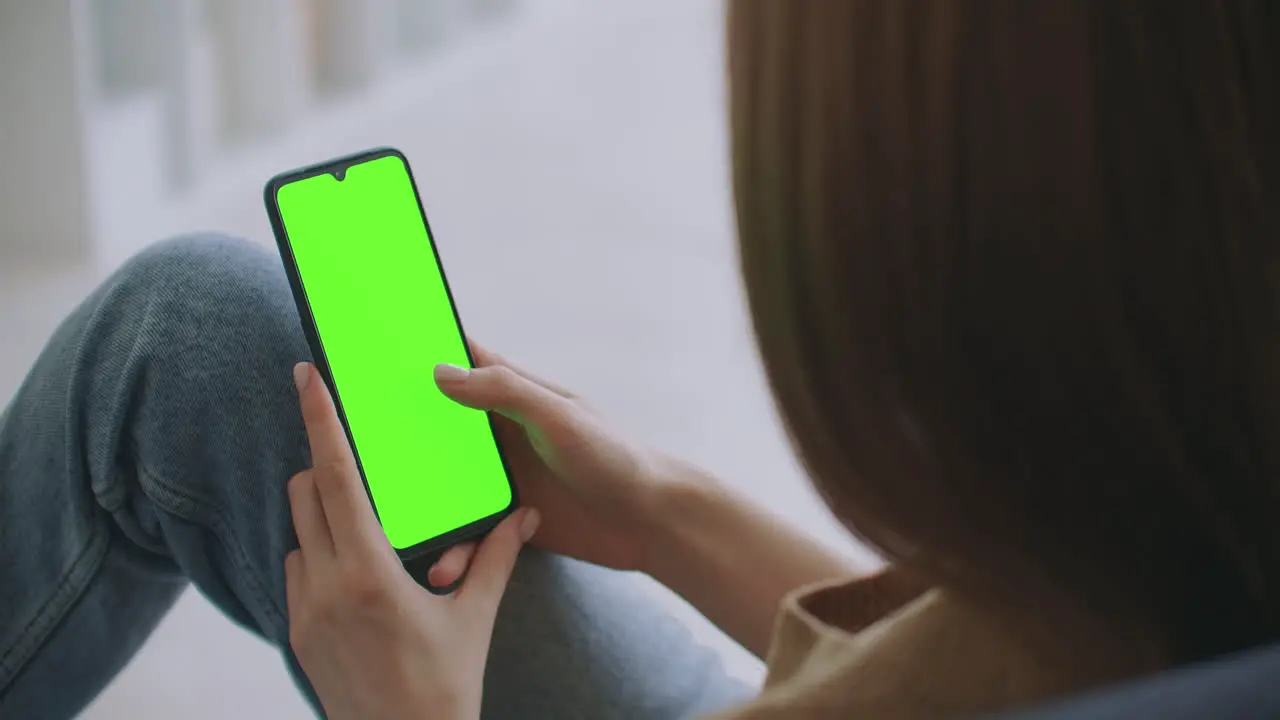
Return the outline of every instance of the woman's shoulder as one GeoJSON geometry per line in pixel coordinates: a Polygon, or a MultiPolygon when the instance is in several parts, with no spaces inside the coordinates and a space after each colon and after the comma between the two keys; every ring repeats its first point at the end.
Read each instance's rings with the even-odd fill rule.
{"type": "Polygon", "coordinates": [[[999,625],[942,589],[924,587],[895,572],[888,571],[872,577],[805,588],[786,599],[777,624],[765,687],[757,700],[722,716],[723,720],[848,717],[852,711],[879,718],[924,718],[1004,709],[1040,700],[1072,689],[1071,680],[1051,672],[1008,636],[999,625]]]}

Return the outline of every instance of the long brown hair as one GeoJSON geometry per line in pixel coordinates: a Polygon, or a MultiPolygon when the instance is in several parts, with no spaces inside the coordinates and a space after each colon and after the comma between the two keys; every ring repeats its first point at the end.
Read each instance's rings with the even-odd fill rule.
{"type": "Polygon", "coordinates": [[[767,375],[798,450],[834,511],[858,534],[901,565],[973,597],[1028,610],[1067,606],[1106,626],[1146,624],[1176,660],[1195,659],[1280,637],[1280,296],[1277,292],[1280,1],[1136,0],[733,0],[729,33],[734,173],[743,272],[767,375]]]}

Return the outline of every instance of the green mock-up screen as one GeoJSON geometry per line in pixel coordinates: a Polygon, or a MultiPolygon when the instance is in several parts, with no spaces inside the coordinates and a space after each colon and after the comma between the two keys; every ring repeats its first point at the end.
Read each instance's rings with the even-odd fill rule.
{"type": "Polygon", "coordinates": [[[466,347],[403,159],[389,155],[348,167],[343,181],[325,173],[280,186],[276,196],[280,216],[353,439],[377,513],[393,548],[403,550],[505,510],[512,501],[511,488],[486,414],[457,405],[443,395],[434,384],[431,371],[438,362],[470,367],[466,347]]]}

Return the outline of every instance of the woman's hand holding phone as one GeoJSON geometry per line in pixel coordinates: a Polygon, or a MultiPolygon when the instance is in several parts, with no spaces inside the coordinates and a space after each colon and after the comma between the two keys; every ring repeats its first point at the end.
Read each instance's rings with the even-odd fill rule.
{"type": "MultiPolygon", "coordinates": [[[[530,542],[536,546],[615,569],[643,571],[676,592],[727,633],[763,658],[767,651],[780,598],[798,586],[858,572],[847,561],[699,469],[668,456],[632,445],[612,432],[573,395],[520,370],[491,353],[472,345],[478,370],[438,367],[435,374],[439,389],[462,405],[495,412],[498,434],[523,505],[538,508],[544,521],[530,542]]],[[[431,571],[431,584],[444,587],[456,581],[470,565],[475,573],[480,557],[474,545],[461,545],[446,552],[431,571]]]]}
{"type": "MultiPolygon", "coordinates": [[[[658,495],[668,476],[665,457],[637,447],[609,432],[596,415],[571,393],[537,378],[473,343],[471,348],[478,368],[473,370],[441,365],[434,370],[437,385],[445,395],[466,406],[494,412],[496,428],[523,506],[538,508],[544,520],[531,543],[548,550],[620,570],[643,570],[658,495]]],[[[465,543],[446,552],[429,574],[432,585],[448,586],[466,571],[476,546],[465,543]]]]}
{"type": "Polygon", "coordinates": [[[408,576],[377,520],[362,483],[347,438],[326,387],[313,366],[304,363],[294,370],[314,467],[292,478],[288,490],[300,548],[287,555],[285,568],[291,645],[330,719],[414,717],[479,718],[484,670],[496,612],[521,547],[536,529],[540,518],[535,510],[521,509],[498,525],[475,550],[468,578],[454,594],[443,597],[430,594],[408,576]]]}

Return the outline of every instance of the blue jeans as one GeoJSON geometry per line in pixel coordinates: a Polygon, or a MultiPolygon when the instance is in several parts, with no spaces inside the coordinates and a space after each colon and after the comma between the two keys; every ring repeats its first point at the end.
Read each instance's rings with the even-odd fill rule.
{"type": "MultiPolygon", "coordinates": [[[[236,623],[282,648],[302,691],[311,694],[288,649],[282,557],[295,546],[285,489],[287,479],[309,464],[290,369],[310,356],[279,258],[248,243],[208,236],[178,239],[152,247],[126,264],[63,322],[0,419],[0,718],[59,718],[73,716],[99,693],[140,647],[189,581],[236,623]]],[[[618,573],[534,551],[525,551],[501,606],[486,678],[485,718],[674,718],[720,709],[749,695],[749,689],[725,676],[716,655],[694,643],[682,625],[634,591],[630,581],[618,573]]]]}

